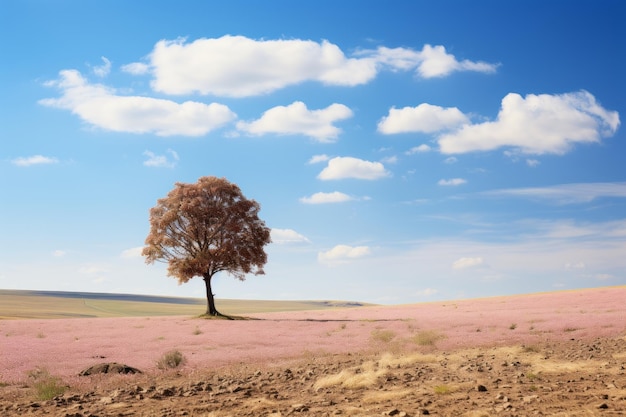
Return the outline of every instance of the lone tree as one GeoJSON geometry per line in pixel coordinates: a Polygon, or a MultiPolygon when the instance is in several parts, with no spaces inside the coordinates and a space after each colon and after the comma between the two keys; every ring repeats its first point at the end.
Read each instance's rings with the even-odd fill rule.
{"type": "Polygon", "coordinates": [[[223,178],[209,177],[201,177],[196,184],[177,183],[165,198],[159,199],[156,206],[150,210],[150,232],[146,239],[142,254],[149,264],[158,261],[168,262],[168,275],[177,279],[180,284],[185,283],[196,276],[202,277],[206,285],[207,307],[206,314],[212,316],[221,315],[216,308],[211,286],[211,281],[214,275],[220,272],[226,272],[243,281],[247,273],[264,274],[263,267],[268,259],[263,247],[270,243],[270,230],[258,216],[260,206],[256,201],[245,198],[238,186],[223,178]]]}

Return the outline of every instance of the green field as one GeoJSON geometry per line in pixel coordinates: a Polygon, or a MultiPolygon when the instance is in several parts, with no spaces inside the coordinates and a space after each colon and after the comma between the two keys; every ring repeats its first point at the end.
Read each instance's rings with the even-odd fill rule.
{"type": "MultiPolygon", "coordinates": [[[[150,316],[178,315],[195,316],[203,314],[206,309],[206,300],[198,298],[167,297],[124,294],[115,294],[43,291],[0,290],[0,319],[39,319],[150,316]]],[[[334,301],[285,301],[216,299],[217,309],[226,315],[241,315],[266,312],[317,310],[344,307],[353,307],[365,305],[363,303],[334,301]]]]}

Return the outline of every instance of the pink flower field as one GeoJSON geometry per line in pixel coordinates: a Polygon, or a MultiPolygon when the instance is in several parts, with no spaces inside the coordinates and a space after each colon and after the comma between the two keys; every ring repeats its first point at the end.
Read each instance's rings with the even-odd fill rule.
{"type": "Polygon", "coordinates": [[[626,329],[626,286],[585,290],[396,306],[382,306],[313,311],[257,314],[250,316],[258,320],[228,321],[181,317],[141,317],[78,319],[19,320],[0,320],[0,383],[14,383],[27,380],[29,371],[45,367],[51,374],[70,379],[89,366],[102,362],[120,362],[148,372],[156,372],[156,361],[166,352],[175,349],[183,353],[187,361],[183,369],[189,371],[243,363],[275,363],[304,355],[342,354],[397,349],[450,350],[460,348],[535,343],[546,340],[589,339],[596,337],[624,336],[626,329]],[[419,343],[419,336],[426,333],[438,336],[432,344],[419,343]]]}

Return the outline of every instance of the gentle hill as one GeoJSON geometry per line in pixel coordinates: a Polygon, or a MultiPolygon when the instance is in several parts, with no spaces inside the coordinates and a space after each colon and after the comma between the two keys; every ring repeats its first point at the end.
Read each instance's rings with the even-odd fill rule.
{"type": "MultiPolygon", "coordinates": [[[[206,307],[206,299],[197,298],[174,297],[124,294],[48,291],[6,290],[0,290],[0,319],[26,319],[116,317],[185,315],[190,316],[204,314],[206,307]]],[[[268,312],[318,310],[346,307],[358,307],[368,305],[363,303],[338,301],[294,301],[217,299],[216,302],[219,310],[224,314],[237,315],[268,312]]]]}

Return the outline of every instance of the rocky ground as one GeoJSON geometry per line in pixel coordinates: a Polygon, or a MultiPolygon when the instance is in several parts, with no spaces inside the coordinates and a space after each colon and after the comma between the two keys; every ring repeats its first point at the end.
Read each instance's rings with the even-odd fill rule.
{"type": "Polygon", "coordinates": [[[111,374],[81,377],[84,382],[68,388],[64,393],[48,400],[38,399],[34,386],[38,376],[32,374],[32,383],[0,386],[0,416],[52,416],[75,417],[128,416],[401,416],[433,415],[446,416],[626,416],[626,337],[616,337],[546,341],[530,345],[517,344],[446,351],[439,350],[435,341],[411,350],[395,350],[393,345],[382,347],[376,352],[314,356],[311,352],[302,357],[273,363],[243,363],[206,371],[171,371],[121,376],[111,374]]]}

